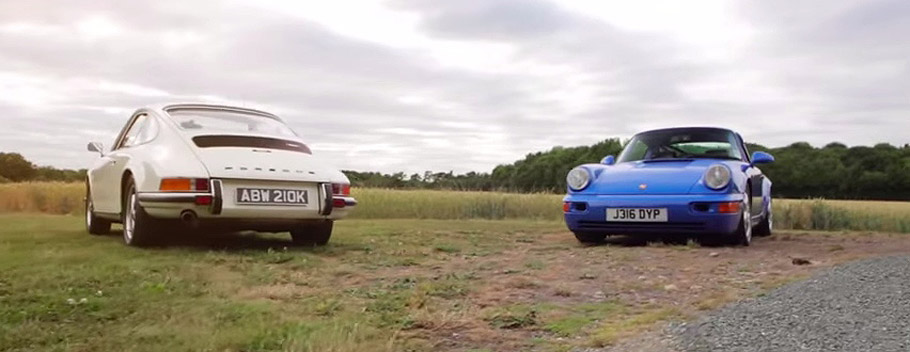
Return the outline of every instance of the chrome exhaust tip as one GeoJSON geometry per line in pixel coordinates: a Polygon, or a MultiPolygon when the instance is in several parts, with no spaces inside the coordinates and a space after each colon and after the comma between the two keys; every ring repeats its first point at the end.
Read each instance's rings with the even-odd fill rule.
{"type": "Polygon", "coordinates": [[[198,224],[198,217],[196,213],[194,211],[190,210],[185,210],[180,213],[180,220],[184,223],[189,225],[195,228],[198,224]]]}

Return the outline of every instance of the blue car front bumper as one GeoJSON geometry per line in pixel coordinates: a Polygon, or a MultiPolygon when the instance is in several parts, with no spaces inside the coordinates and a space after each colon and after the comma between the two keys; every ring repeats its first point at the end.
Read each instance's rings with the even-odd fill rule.
{"type": "Polygon", "coordinates": [[[719,209],[721,203],[742,202],[743,198],[741,194],[672,195],[593,195],[573,194],[565,197],[568,209],[564,214],[566,223],[570,230],[577,233],[631,234],[729,234],[736,231],[742,218],[741,212],[722,213],[719,209]],[[667,208],[667,222],[623,222],[607,221],[607,208],[667,208]]]}

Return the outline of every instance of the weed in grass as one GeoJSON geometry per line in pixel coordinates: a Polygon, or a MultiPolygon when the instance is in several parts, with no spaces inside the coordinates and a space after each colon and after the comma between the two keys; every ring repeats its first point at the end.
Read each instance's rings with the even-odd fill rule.
{"type": "Polygon", "coordinates": [[[270,246],[267,250],[267,254],[263,258],[265,262],[272,264],[280,264],[288,262],[296,258],[296,254],[288,252],[286,247],[281,250],[273,250],[270,246]]]}
{"type": "Polygon", "coordinates": [[[541,260],[532,260],[525,263],[525,267],[529,269],[536,270],[541,270],[545,268],[546,264],[541,260]]]}
{"type": "Polygon", "coordinates": [[[342,308],[342,302],[337,299],[330,298],[319,301],[313,308],[317,315],[324,316],[332,316],[342,308]]]}
{"type": "Polygon", "coordinates": [[[620,339],[624,337],[633,335],[644,330],[649,329],[657,322],[682,318],[683,314],[676,308],[664,308],[660,309],[645,309],[635,312],[628,312],[618,319],[612,320],[601,326],[591,339],[592,346],[603,347],[611,345],[615,343],[620,339]]]}
{"type": "Polygon", "coordinates": [[[573,296],[574,292],[570,289],[565,287],[559,287],[554,290],[554,295],[561,297],[569,297],[573,296]]]}
{"type": "Polygon", "coordinates": [[[537,310],[532,307],[524,305],[514,305],[495,309],[489,312],[484,319],[492,326],[499,329],[517,329],[534,326],[538,324],[537,310]]]}
{"type": "Polygon", "coordinates": [[[845,250],[845,247],[841,245],[832,245],[827,248],[827,250],[830,252],[834,252],[841,251],[845,250]]]}
{"type": "Polygon", "coordinates": [[[440,281],[423,283],[417,287],[418,292],[424,292],[429,296],[442,298],[445,299],[451,299],[464,296],[468,293],[469,290],[466,282],[447,280],[442,280],[440,281]]]}
{"type": "Polygon", "coordinates": [[[566,310],[544,326],[546,330],[559,336],[568,337],[579,335],[585,328],[600,320],[608,319],[622,309],[622,306],[616,302],[610,301],[611,302],[585,304],[563,308],[566,310]]]}
{"type": "Polygon", "coordinates": [[[739,294],[732,290],[723,290],[716,292],[712,293],[706,297],[699,300],[695,307],[699,310],[712,310],[718,308],[723,305],[736,300],[739,296],[739,294]]]}
{"type": "Polygon", "coordinates": [[[404,277],[395,280],[393,284],[390,285],[390,288],[396,290],[400,290],[413,288],[417,285],[418,279],[411,277],[404,277]]]}
{"type": "Polygon", "coordinates": [[[544,287],[540,283],[530,278],[526,277],[516,277],[507,282],[508,287],[518,289],[535,290],[544,287]]]}
{"type": "Polygon", "coordinates": [[[362,323],[336,321],[322,324],[310,322],[287,323],[276,328],[264,330],[254,341],[243,349],[250,351],[270,351],[279,350],[313,352],[320,351],[337,351],[342,352],[365,351],[391,351],[395,350],[397,335],[385,336],[383,343],[377,344],[375,339],[376,332],[362,323]]]}
{"type": "Polygon", "coordinates": [[[457,253],[461,251],[461,248],[453,244],[439,244],[434,247],[435,251],[446,253],[457,253]]]}
{"type": "Polygon", "coordinates": [[[375,314],[377,326],[384,327],[391,327],[399,325],[405,316],[405,313],[410,301],[409,294],[402,292],[394,292],[383,290],[379,290],[372,293],[373,300],[366,305],[364,311],[375,314]]]}

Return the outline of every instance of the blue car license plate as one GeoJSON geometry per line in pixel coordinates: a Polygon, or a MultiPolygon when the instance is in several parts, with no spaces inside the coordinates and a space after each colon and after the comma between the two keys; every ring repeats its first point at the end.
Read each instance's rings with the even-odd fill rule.
{"type": "Polygon", "coordinates": [[[668,212],[666,208],[607,208],[606,217],[606,221],[611,222],[668,222],[668,212]]]}

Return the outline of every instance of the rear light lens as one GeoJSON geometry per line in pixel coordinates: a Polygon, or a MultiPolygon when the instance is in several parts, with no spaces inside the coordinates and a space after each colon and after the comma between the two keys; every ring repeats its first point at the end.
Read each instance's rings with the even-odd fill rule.
{"type": "Polygon", "coordinates": [[[200,178],[199,179],[195,179],[195,191],[205,191],[205,192],[209,191],[209,180],[200,178]]]}
{"type": "Polygon", "coordinates": [[[332,184],[333,194],[333,195],[340,196],[349,196],[351,193],[351,188],[350,184],[334,183],[332,184]]]}
{"type": "Polygon", "coordinates": [[[203,195],[205,196],[196,196],[195,199],[195,204],[198,205],[211,205],[213,201],[213,197],[208,195],[203,195]]]}
{"type": "Polygon", "coordinates": [[[571,203],[569,202],[564,202],[563,205],[563,212],[569,212],[571,209],[571,203]]]}
{"type": "Polygon", "coordinates": [[[333,199],[333,207],[336,208],[344,208],[346,205],[346,203],[344,199],[340,199],[336,198],[337,199],[333,199]]]}
{"type": "Polygon", "coordinates": [[[740,211],[740,202],[727,202],[723,203],[719,203],[718,206],[718,212],[723,213],[736,213],[740,211]]]}
{"type": "Polygon", "coordinates": [[[203,178],[163,178],[160,183],[159,191],[168,192],[209,192],[209,179],[203,178]]]}

